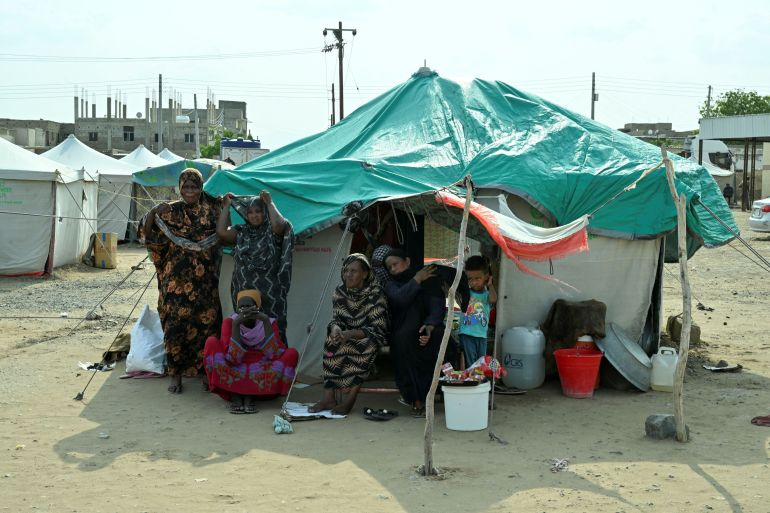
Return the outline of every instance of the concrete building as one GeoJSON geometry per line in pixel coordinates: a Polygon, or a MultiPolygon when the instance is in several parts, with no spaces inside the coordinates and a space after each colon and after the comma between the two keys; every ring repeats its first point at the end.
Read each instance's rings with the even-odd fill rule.
{"type": "MultiPolygon", "coordinates": [[[[75,105],[75,116],[74,133],[76,137],[91,147],[105,153],[116,155],[130,153],[140,144],[157,154],[163,147],[184,158],[196,158],[195,124],[196,109],[184,107],[173,99],[168,99],[168,107],[158,109],[157,105],[148,98],[145,99],[144,112],[139,111],[132,117],[127,116],[128,109],[126,105],[114,104],[109,97],[107,103],[107,115],[103,117],[95,117],[95,104],[89,116],[82,116],[76,100],[75,105]],[[158,119],[161,119],[161,136],[158,135],[158,119]],[[118,116],[112,116],[113,104],[118,116]]],[[[220,101],[217,109],[212,103],[197,109],[198,125],[197,135],[200,147],[211,143],[210,134],[217,132],[221,133],[226,129],[236,132],[246,132],[246,103],[235,101],[220,101]]]]}
{"type": "Polygon", "coordinates": [[[668,146],[670,150],[678,153],[684,147],[684,141],[687,137],[695,134],[696,130],[686,131],[677,131],[673,130],[672,123],[627,123],[619,131],[630,135],[645,141],[652,142],[663,139],[667,139],[671,143],[675,143],[668,146]]]}
{"type": "Polygon", "coordinates": [[[70,124],[41,119],[37,120],[24,120],[4,118],[0,118],[0,136],[18,145],[37,153],[41,153],[46,151],[56,145],[67,137],[72,131],[73,125],[70,124]]]}
{"type": "MultiPolygon", "coordinates": [[[[37,153],[43,153],[64,140],[68,135],[73,134],[88,146],[104,153],[116,156],[130,153],[140,144],[157,154],[164,147],[185,158],[197,158],[195,127],[196,109],[186,108],[173,99],[168,99],[168,107],[159,109],[155,101],[145,97],[144,108],[137,111],[130,118],[128,106],[120,103],[117,99],[107,98],[104,113],[101,117],[97,116],[97,105],[91,102],[91,106],[74,96],[74,123],[62,123],[46,120],[36,120],[0,119],[0,136],[37,153]],[[162,119],[161,138],[158,134],[158,119],[162,119]]],[[[197,109],[198,123],[197,135],[200,147],[211,143],[210,134],[231,130],[236,133],[247,133],[246,102],[221,100],[218,107],[211,102],[197,109]]]]}

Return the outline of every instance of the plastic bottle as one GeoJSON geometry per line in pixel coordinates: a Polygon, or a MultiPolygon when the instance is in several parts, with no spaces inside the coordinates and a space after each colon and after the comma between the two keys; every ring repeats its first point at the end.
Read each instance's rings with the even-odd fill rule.
{"type": "Polygon", "coordinates": [[[503,364],[508,374],[502,378],[505,385],[521,389],[533,389],[542,385],[545,378],[545,360],[543,354],[545,346],[545,336],[539,329],[532,327],[514,327],[505,331],[502,338],[502,348],[503,364]]]}
{"type": "Polygon", "coordinates": [[[652,356],[651,387],[653,390],[665,392],[673,392],[674,375],[678,361],[678,355],[675,349],[670,347],[660,347],[658,353],[652,356]]]}

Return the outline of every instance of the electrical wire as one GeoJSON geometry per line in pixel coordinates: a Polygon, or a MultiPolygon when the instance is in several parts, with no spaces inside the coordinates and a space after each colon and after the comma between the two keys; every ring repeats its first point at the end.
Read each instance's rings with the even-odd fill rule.
{"type": "Polygon", "coordinates": [[[81,62],[85,63],[102,62],[147,62],[170,61],[194,61],[240,59],[287,56],[316,53],[319,49],[314,48],[303,48],[257,52],[224,53],[216,54],[181,55],[165,56],[142,56],[138,57],[120,56],[79,56],[0,53],[0,61],[13,62],[81,62]]]}

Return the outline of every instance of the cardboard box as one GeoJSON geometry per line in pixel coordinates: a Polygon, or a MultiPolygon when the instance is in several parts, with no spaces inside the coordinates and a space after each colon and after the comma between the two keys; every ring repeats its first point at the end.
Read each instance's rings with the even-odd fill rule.
{"type": "Polygon", "coordinates": [[[94,247],[94,266],[98,268],[109,269],[114,269],[117,265],[117,234],[112,232],[100,232],[95,234],[94,247]]]}

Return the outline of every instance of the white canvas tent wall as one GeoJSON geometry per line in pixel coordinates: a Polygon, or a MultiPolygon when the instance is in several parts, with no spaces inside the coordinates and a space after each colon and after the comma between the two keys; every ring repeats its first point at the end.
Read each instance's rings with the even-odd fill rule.
{"type": "Polygon", "coordinates": [[[37,275],[49,272],[56,266],[77,262],[87,248],[90,232],[87,222],[83,220],[83,210],[87,217],[96,218],[96,182],[83,180],[82,172],[77,172],[52,160],[42,157],[0,138],[0,212],[0,240],[0,275],[37,275]]]}
{"type": "MultiPolygon", "coordinates": [[[[156,155],[142,145],[139,145],[135,150],[121,159],[120,162],[126,164],[132,168],[133,172],[141,171],[150,168],[166,165],[171,161],[156,155]]],[[[147,211],[138,211],[140,205],[135,199],[131,204],[129,218],[133,221],[140,220],[147,211]]],[[[135,198],[141,196],[139,188],[132,182],[131,186],[132,196],[135,198]]],[[[129,239],[135,240],[136,234],[136,225],[133,223],[130,227],[129,239]]]]}
{"type": "Polygon", "coordinates": [[[99,152],[85,145],[73,135],[69,135],[63,142],[41,155],[76,169],[83,169],[85,177],[91,177],[97,180],[99,188],[97,204],[98,208],[96,230],[100,232],[115,232],[120,240],[125,238],[129,216],[132,188],[131,176],[135,169],[131,166],[99,152]]]}
{"type": "Polygon", "coordinates": [[[168,148],[164,148],[161,152],[159,152],[157,156],[169,162],[176,162],[184,159],[184,158],[171,152],[168,148]]]}
{"type": "MultiPolygon", "coordinates": [[[[308,344],[298,371],[311,376],[320,376],[323,344],[326,336],[326,328],[331,319],[331,292],[339,285],[342,260],[349,254],[352,237],[348,234],[342,244],[339,261],[333,263],[334,254],[343,235],[342,230],[335,225],[311,236],[302,238],[296,242],[293,254],[292,283],[288,297],[287,344],[301,351],[307,335],[306,327],[311,323],[314,312],[320,299],[321,307],[313,335],[308,344]],[[331,268],[331,276],[329,288],[324,297],[320,296],[331,268]]],[[[221,267],[219,291],[223,315],[228,316],[234,312],[231,297],[231,283],[233,268],[233,258],[225,253],[221,267]]]]}
{"type": "MultiPolygon", "coordinates": [[[[498,301],[496,323],[496,333],[499,338],[508,328],[533,324],[540,325],[545,321],[550,308],[555,300],[579,301],[593,299],[603,302],[607,307],[606,322],[618,325],[634,340],[641,340],[651,308],[655,308],[653,292],[662,257],[661,246],[663,239],[641,240],[629,240],[596,236],[590,236],[588,251],[550,262],[523,261],[528,268],[553,280],[543,279],[521,272],[511,260],[501,257],[498,281],[498,301]],[[560,285],[556,280],[569,284],[573,289],[560,285]]],[[[479,201],[495,211],[509,213],[533,225],[547,225],[544,218],[523,199],[512,195],[498,195],[500,191],[485,190],[479,201]]]]}

